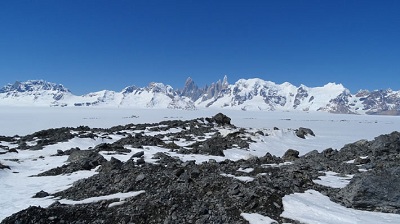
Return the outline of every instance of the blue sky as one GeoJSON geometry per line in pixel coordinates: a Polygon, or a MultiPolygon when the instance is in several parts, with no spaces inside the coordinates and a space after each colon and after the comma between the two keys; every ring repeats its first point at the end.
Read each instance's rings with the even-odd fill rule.
{"type": "Polygon", "coordinates": [[[356,1],[348,0],[322,1],[305,0],[261,1],[210,1],[206,0],[196,1],[184,0],[180,1],[86,0],[22,0],[18,1],[6,0],[0,2],[0,86],[10,83],[32,79],[40,79],[63,84],[76,94],[81,94],[104,89],[119,91],[129,85],[145,86],[153,81],[169,84],[180,89],[189,75],[200,86],[214,82],[226,75],[231,84],[241,78],[260,78],[278,83],[288,81],[295,85],[321,86],[329,82],[341,83],[353,92],[363,89],[373,90],[390,88],[400,91],[400,0],[375,1],[363,0],[356,1]]]}

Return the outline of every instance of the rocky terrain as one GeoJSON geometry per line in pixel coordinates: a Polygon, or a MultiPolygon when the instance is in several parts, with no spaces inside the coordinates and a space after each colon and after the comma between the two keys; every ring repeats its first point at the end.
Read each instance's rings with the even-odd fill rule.
{"type": "Polygon", "coordinates": [[[191,78],[187,79],[182,89],[174,89],[172,86],[153,82],[146,87],[128,86],[119,92],[106,90],[90,93],[79,96],[75,95],[62,85],[39,80],[33,80],[9,84],[0,89],[0,105],[68,107],[87,107],[91,106],[110,107],[157,108],[162,108],[192,110],[206,108],[230,109],[241,110],[286,111],[324,111],[332,113],[351,114],[400,115],[400,92],[388,89],[371,91],[363,90],[353,94],[341,84],[329,83],[321,87],[308,87],[304,85],[295,86],[287,82],[280,84],[256,78],[252,79],[241,79],[232,84],[228,83],[226,75],[223,79],[204,87],[198,87],[191,78]]]}
{"type": "MultiPolygon", "coordinates": [[[[321,192],[332,200],[347,207],[363,210],[400,214],[400,132],[379,136],[371,141],[362,140],[349,144],[338,150],[329,148],[319,152],[315,150],[301,156],[296,149],[289,149],[281,158],[268,153],[261,157],[250,156],[249,158],[236,160],[215,160],[213,156],[224,157],[224,149],[235,148],[246,151],[253,142],[256,136],[268,136],[268,131],[240,128],[231,123],[231,119],[223,114],[218,114],[212,117],[184,121],[178,120],[171,120],[150,124],[132,124],[117,126],[107,129],[99,129],[86,127],[50,129],[23,136],[0,136],[0,142],[12,144],[16,147],[1,146],[1,154],[14,153],[25,150],[43,150],[46,146],[76,138],[110,138],[110,136],[119,136],[119,140],[108,143],[102,143],[86,150],[75,148],[64,150],[57,150],[52,157],[65,157],[67,161],[55,168],[37,174],[34,176],[46,176],[67,175],[80,170],[89,170],[96,169],[97,173],[89,178],[81,179],[65,190],[50,194],[42,190],[32,196],[56,201],[47,208],[32,206],[5,219],[0,223],[249,223],[243,217],[242,213],[256,213],[269,217],[279,223],[301,223],[281,215],[284,210],[282,199],[285,195],[304,192],[311,189],[321,192]],[[329,172],[333,172],[338,176],[353,175],[351,181],[341,189],[318,184],[318,180],[329,172]],[[123,199],[115,198],[98,200],[91,203],[82,203],[84,199],[137,191],[137,195],[123,199]],[[203,162],[199,162],[194,155],[210,158],[203,162]],[[129,159],[121,160],[116,157],[129,155],[129,159]],[[192,155],[194,159],[182,159],[186,155],[192,155]],[[158,152],[150,151],[154,148],[160,148],[158,152]],[[67,201],[73,201],[78,203],[62,203],[67,201]]],[[[300,127],[293,131],[299,140],[316,135],[311,129],[300,127]]],[[[0,172],[13,168],[0,162],[0,172]]]]}

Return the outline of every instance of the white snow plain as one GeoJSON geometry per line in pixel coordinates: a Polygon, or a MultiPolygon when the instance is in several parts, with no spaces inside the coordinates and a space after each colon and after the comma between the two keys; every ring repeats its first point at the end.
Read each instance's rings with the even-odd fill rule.
{"type": "MultiPolygon", "coordinates": [[[[257,142],[251,144],[248,151],[236,148],[229,149],[224,151],[225,157],[200,155],[178,154],[163,148],[151,146],[143,149],[129,148],[133,151],[125,155],[110,155],[102,152],[103,156],[108,160],[113,156],[122,161],[128,160],[133,153],[144,151],[144,159],[148,162],[157,162],[151,157],[158,152],[164,152],[177,157],[184,161],[194,160],[198,163],[211,160],[222,161],[226,159],[236,160],[250,158],[254,156],[264,156],[267,152],[281,157],[288,148],[299,150],[301,155],[313,150],[321,151],[327,148],[339,149],[345,145],[363,139],[371,140],[376,136],[400,130],[400,117],[386,116],[348,115],[332,114],[321,112],[287,112],[279,111],[273,112],[257,111],[213,110],[215,109],[190,111],[159,109],[95,108],[97,107],[81,108],[35,107],[31,108],[21,107],[0,107],[0,135],[10,136],[30,134],[43,129],[62,127],[75,127],[83,125],[105,128],[132,123],[154,123],[164,120],[172,120],[176,119],[185,120],[212,116],[219,112],[223,113],[232,118],[231,122],[239,128],[245,128],[250,132],[262,131],[269,136],[255,135],[251,138],[257,142]],[[316,136],[299,139],[292,131],[300,127],[312,128],[316,136]]],[[[0,154],[0,162],[13,168],[0,170],[0,220],[31,205],[46,207],[58,199],[54,198],[31,198],[34,194],[42,190],[52,193],[68,188],[74,181],[94,175],[95,171],[81,171],[66,175],[47,177],[29,177],[50,169],[65,164],[67,156],[50,157],[49,155],[56,154],[58,149],[65,150],[75,147],[86,149],[93,147],[101,143],[111,143],[122,137],[110,135],[111,139],[104,138],[88,139],[74,138],[67,142],[48,146],[38,151],[20,150],[18,154],[14,153],[0,154]]],[[[308,223],[365,223],[400,223],[400,215],[358,211],[342,207],[332,202],[326,197],[314,191],[308,191],[302,194],[287,195],[284,199],[284,212],[282,216],[308,223]]],[[[333,187],[342,187],[346,185],[351,177],[337,178],[336,174],[328,173],[315,182],[333,187]]],[[[252,223],[263,223],[274,222],[267,217],[257,214],[242,213],[243,217],[252,223]]],[[[116,206],[123,203],[124,196],[135,196],[135,191],[127,195],[113,195],[122,199],[111,206],[116,206]]],[[[219,130],[222,135],[227,134],[233,130],[219,130]]],[[[0,145],[14,147],[1,141],[0,145]]],[[[182,146],[189,142],[175,142],[182,146]]],[[[240,172],[246,173],[252,171],[244,169],[240,172]]],[[[272,166],[280,164],[268,164],[272,166]]],[[[155,133],[146,132],[150,135],[155,133]]],[[[112,196],[103,196],[107,198],[112,196]]]]}

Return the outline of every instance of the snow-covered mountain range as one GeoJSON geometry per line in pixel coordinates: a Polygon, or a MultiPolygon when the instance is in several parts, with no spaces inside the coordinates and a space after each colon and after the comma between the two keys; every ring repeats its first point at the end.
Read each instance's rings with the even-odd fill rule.
{"type": "Polygon", "coordinates": [[[187,109],[206,108],[220,108],[246,110],[261,110],[272,111],[276,110],[291,111],[295,110],[304,111],[323,111],[335,113],[374,114],[400,115],[400,91],[386,90],[378,90],[372,91],[362,90],[353,94],[341,84],[329,83],[321,87],[295,86],[287,82],[280,84],[256,78],[250,79],[240,79],[233,84],[229,84],[226,75],[223,79],[202,88],[198,87],[191,78],[187,79],[183,89],[175,89],[168,85],[152,82],[146,87],[128,86],[119,92],[106,90],[80,95],[75,95],[61,84],[56,84],[41,80],[33,80],[9,84],[0,89],[0,105],[43,106],[91,106],[114,107],[155,108],[187,109]]]}

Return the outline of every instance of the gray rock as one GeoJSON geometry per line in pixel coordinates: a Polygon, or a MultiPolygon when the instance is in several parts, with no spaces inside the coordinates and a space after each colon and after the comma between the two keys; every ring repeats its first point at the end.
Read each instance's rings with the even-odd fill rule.
{"type": "Polygon", "coordinates": [[[283,160],[288,161],[293,161],[299,158],[299,151],[292,149],[288,149],[284,154],[282,157],[283,160]]]}
{"type": "Polygon", "coordinates": [[[66,161],[71,162],[44,172],[37,175],[35,176],[53,176],[63,174],[72,173],[81,170],[90,170],[108,161],[101,155],[99,153],[92,150],[73,150],[66,161]]]}
{"type": "Polygon", "coordinates": [[[143,174],[139,174],[136,178],[135,181],[138,182],[139,182],[145,179],[146,177],[147,176],[143,174]]]}
{"type": "Polygon", "coordinates": [[[372,161],[367,157],[368,158],[362,157],[364,158],[358,157],[357,157],[354,162],[355,165],[361,165],[366,164],[370,162],[372,161]]]}
{"type": "Polygon", "coordinates": [[[387,168],[379,169],[368,172],[361,173],[355,176],[348,185],[339,192],[335,199],[342,202],[348,207],[365,210],[395,213],[400,213],[400,167],[387,168]]]}
{"type": "Polygon", "coordinates": [[[98,170],[100,172],[112,172],[112,171],[121,169],[124,163],[114,157],[111,157],[110,161],[104,162],[98,170]]]}
{"type": "Polygon", "coordinates": [[[135,153],[130,157],[133,158],[138,158],[143,156],[144,155],[144,151],[140,151],[140,152],[135,153]]]}
{"type": "Polygon", "coordinates": [[[4,166],[1,162],[0,165],[0,169],[10,169],[11,171],[11,168],[9,166],[5,165],[4,166]]]}
{"type": "Polygon", "coordinates": [[[40,191],[33,196],[33,198],[43,198],[49,196],[50,194],[42,190],[40,191]]]}
{"type": "Polygon", "coordinates": [[[314,132],[311,129],[307,128],[300,127],[299,129],[295,130],[295,134],[300,138],[306,139],[305,138],[305,136],[309,135],[314,136],[315,136],[314,132]]]}
{"type": "Polygon", "coordinates": [[[103,156],[98,153],[91,150],[78,150],[80,151],[75,151],[71,153],[67,160],[67,161],[72,163],[79,164],[83,169],[88,170],[89,170],[107,161],[103,156]]]}
{"type": "Polygon", "coordinates": [[[221,113],[219,113],[217,114],[211,118],[207,118],[205,119],[211,123],[215,122],[216,124],[221,125],[231,125],[231,118],[230,118],[227,116],[221,113]]]}

